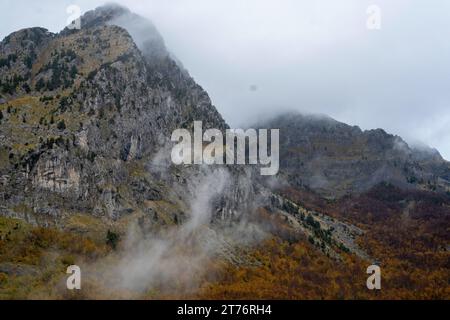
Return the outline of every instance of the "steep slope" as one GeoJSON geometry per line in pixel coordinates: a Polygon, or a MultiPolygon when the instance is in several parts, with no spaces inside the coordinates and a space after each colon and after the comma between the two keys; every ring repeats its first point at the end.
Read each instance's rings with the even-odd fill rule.
{"type": "MultiPolygon", "coordinates": [[[[212,104],[208,95],[168,53],[161,37],[151,23],[119,6],[108,5],[87,13],[82,18],[82,30],[64,30],[59,34],[53,34],[41,28],[24,29],[4,38],[0,45],[2,64],[0,71],[2,101],[0,105],[1,118],[0,179],[1,214],[44,224],[58,222],[58,217],[72,213],[86,213],[115,219],[132,212],[153,213],[158,203],[167,208],[161,213],[169,221],[183,219],[183,213],[189,212],[189,202],[196,187],[190,184],[202,182],[190,176],[208,176],[208,172],[191,168],[180,168],[171,166],[168,144],[172,131],[177,128],[191,128],[194,120],[203,121],[204,128],[227,128],[225,122],[212,104]],[[128,27],[135,36],[137,41],[125,29],[114,24],[115,22],[128,27]]],[[[252,189],[234,173],[228,178],[233,181],[218,201],[222,206],[215,211],[218,216],[233,215],[237,206],[235,199],[245,198],[252,189]]]]}
{"type": "Polygon", "coordinates": [[[363,131],[358,127],[353,127],[324,116],[314,115],[305,115],[292,113],[279,116],[257,126],[265,128],[280,128],[280,164],[281,172],[294,187],[307,187],[327,197],[340,197],[346,194],[361,193],[382,182],[388,182],[396,185],[404,189],[412,189],[433,190],[446,192],[450,190],[450,164],[444,160],[436,150],[422,148],[421,150],[411,148],[400,137],[391,135],[380,129],[367,131],[363,131]]]}

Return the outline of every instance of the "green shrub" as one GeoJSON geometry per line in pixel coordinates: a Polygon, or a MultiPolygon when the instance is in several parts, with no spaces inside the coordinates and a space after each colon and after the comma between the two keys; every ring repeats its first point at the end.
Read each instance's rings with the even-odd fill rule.
{"type": "Polygon", "coordinates": [[[58,122],[57,127],[59,130],[65,130],[66,128],[66,126],[64,120],[62,120],[58,122]]]}
{"type": "Polygon", "coordinates": [[[106,240],[106,244],[110,246],[112,247],[110,248],[116,249],[120,237],[119,236],[117,233],[113,232],[110,230],[108,230],[107,233],[106,240]]]}

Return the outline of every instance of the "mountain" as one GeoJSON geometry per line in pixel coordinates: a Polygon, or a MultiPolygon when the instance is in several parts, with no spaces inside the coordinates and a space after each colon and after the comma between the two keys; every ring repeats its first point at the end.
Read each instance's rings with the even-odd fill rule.
{"type": "Polygon", "coordinates": [[[441,283],[447,281],[445,260],[448,256],[450,165],[436,151],[426,147],[412,148],[400,138],[380,130],[364,131],[323,116],[294,113],[280,115],[252,127],[280,129],[280,174],[276,177],[261,177],[257,167],[173,165],[170,158],[172,131],[179,128],[193,130],[193,121],[203,121],[203,127],[224,130],[229,127],[208,96],[166,47],[163,38],[151,22],[121,6],[110,4],[88,12],[81,17],[81,29],[52,33],[42,28],[23,29],[8,35],[0,45],[0,298],[165,298],[169,297],[258,298],[374,298],[364,290],[367,264],[382,262],[389,279],[382,298],[449,297],[441,283]],[[82,266],[85,291],[68,293],[64,286],[65,268],[73,263],[82,266]],[[402,273],[406,268],[418,277],[417,281],[402,273]]]}
{"type": "MultiPolygon", "coordinates": [[[[23,29],[10,35],[0,43],[2,61],[0,77],[2,120],[0,130],[2,141],[0,152],[1,161],[0,174],[2,181],[0,192],[2,200],[1,214],[46,224],[70,212],[83,212],[115,219],[135,210],[149,211],[145,201],[158,201],[164,198],[176,203],[183,202],[184,191],[177,195],[171,184],[189,180],[170,165],[169,152],[164,152],[165,158],[160,160],[158,152],[167,146],[173,129],[193,127],[193,120],[203,121],[203,128],[225,129],[227,125],[212,103],[208,95],[169,54],[160,35],[150,22],[117,5],[107,5],[85,14],[81,19],[82,30],[64,30],[57,35],[40,28],[23,29]],[[156,177],[169,169],[173,171],[165,181],[156,177]],[[127,30],[114,24],[127,25],[127,30]],[[139,40],[133,39],[128,30],[139,40]]],[[[170,212],[171,220],[183,210],[176,209],[170,212]]],[[[188,175],[188,169],[181,171],[188,175]]]]}
{"type": "Polygon", "coordinates": [[[288,113],[256,125],[265,128],[280,128],[280,167],[282,172],[291,185],[298,187],[305,187],[313,190],[324,196],[331,198],[340,197],[349,194],[356,194],[364,192],[381,183],[387,182],[404,189],[415,189],[445,192],[450,190],[450,163],[444,160],[436,150],[426,147],[412,148],[400,137],[388,134],[382,129],[363,131],[358,127],[346,125],[326,116],[316,115],[305,115],[294,113],[288,113]]]}

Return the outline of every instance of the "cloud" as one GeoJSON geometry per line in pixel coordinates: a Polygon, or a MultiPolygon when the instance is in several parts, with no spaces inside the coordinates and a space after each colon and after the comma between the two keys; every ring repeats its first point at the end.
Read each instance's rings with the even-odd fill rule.
{"type": "MultiPolygon", "coordinates": [[[[447,87],[450,79],[450,44],[448,40],[450,2],[443,0],[435,0],[431,3],[418,0],[378,1],[356,0],[337,1],[327,0],[252,0],[246,1],[170,0],[125,0],[118,2],[128,6],[131,10],[151,19],[162,34],[170,51],[174,53],[193,76],[208,92],[218,109],[232,126],[237,127],[253,120],[261,114],[269,114],[285,109],[293,109],[327,114],[341,121],[368,129],[381,127],[392,133],[401,135],[409,141],[420,140],[440,150],[446,158],[450,160],[450,132],[447,119],[450,115],[450,91],[447,87]],[[369,31],[366,27],[366,9],[375,2],[381,9],[382,16],[381,31],[369,31]]],[[[84,13],[105,1],[43,1],[32,3],[22,0],[2,1],[1,19],[0,36],[4,36],[18,28],[39,25],[57,31],[63,27],[68,15],[64,10],[68,4],[78,4],[84,13]]]]}
{"type": "Polygon", "coordinates": [[[214,203],[231,189],[233,180],[229,171],[224,168],[204,167],[197,172],[193,171],[184,190],[184,200],[188,206],[186,221],[179,225],[166,226],[160,229],[156,228],[151,233],[137,221],[130,224],[123,241],[119,246],[118,251],[91,264],[83,264],[89,287],[93,285],[98,296],[88,296],[98,298],[112,291],[119,297],[124,298],[127,293],[139,296],[153,292],[161,294],[180,294],[197,291],[202,280],[205,276],[214,277],[204,274],[211,270],[212,261],[229,261],[233,263],[247,263],[245,255],[236,249],[255,245],[267,237],[266,228],[267,222],[263,220],[253,221],[251,212],[247,212],[239,222],[230,226],[224,225],[220,228],[215,228],[210,225],[211,218],[215,212],[214,203]]]}

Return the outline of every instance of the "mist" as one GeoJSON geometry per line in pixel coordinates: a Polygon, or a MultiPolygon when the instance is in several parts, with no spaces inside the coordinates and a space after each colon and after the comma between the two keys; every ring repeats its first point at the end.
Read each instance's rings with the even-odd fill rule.
{"type": "MultiPolygon", "coordinates": [[[[137,220],[130,224],[116,251],[92,263],[86,262],[80,264],[84,271],[84,281],[88,287],[86,293],[88,298],[101,298],[111,295],[116,298],[135,297],[170,296],[197,293],[205,279],[214,280],[214,271],[217,265],[247,265],[245,250],[259,244],[267,238],[270,225],[267,221],[251,219],[252,213],[246,210],[238,212],[241,218],[233,224],[215,225],[210,224],[218,204],[222,197],[232,191],[236,183],[229,169],[221,166],[204,166],[189,172],[185,187],[176,182],[171,187],[182,191],[182,200],[186,207],[186,218],[174,225],[164,225],[150,231],[137,220]]],[[[159,170],[163,177],[168,169],[161,166],[153,166],[155,175],[159,170]]],[[[263,200],[258,198],[251,203],[255,208],[263,204],[263,200]]],[[[251,183],[245,175],[235,177],[244,183],[251,183]]],[[[156,155],[152,165],[162,162],[160,156],[156,155]]]]}
{"type": "Polygon", "coordinates": [[[211,204],[214,198],[221,194],[229,181],[229,177],[226,171],[218,169],[211,172],[197,180],[190,181],[189,187],[197,189],[189,200],[189,220],[177,228],[169,229],[158,235],[141,233],[134,224],[130,229],[124,246],[123,255],[113,270],[115,276],[111,279],[118,279],[119,288],[123,288],[135,291],[143,291],[157,285],[171,286],[175,281],[182,282],[185,287],[190,288],[196,284],[195,277],[198,280],[208,259],[213,257],[217,253],[218,247],[217,237],[211,237],[209,242],[202,241],[202,228],[209,229],[208,225],[211,218],[212,209],[211,204]]]}
{"type": "MultiPolygon", "coordinates": [[[[183,64],[196,81],[206,89],[214,103],[231,127],[241,127],[261,117],[287,110],[326,114],[340,121],[367,129],[382,128],[391,133],[400,135],[410,143],[424,143],[438,149],[446,159],[450,159],[450,90],[446,87],[450,79],[450,44],[448,40],[450,2],[442,0],[425,1],[351,0],[342,1],[270,0],[231,1],[184,0],[162,1],[117,0],[132,11],[152,20],[164,39],[167,47],[183,64]],[[381,10],[381,30],[370,30],[366,27],[368,6],[376,4],[381,10]]],[[[67,22],[66,7],[70,4],[79,5],[83,14],[106,1],[57,1],[46,0],[35,3],[22,0],[2,2],[9,10],[1,10],[0,38],[22,27],[43,26],[54,32],[61,30],[67,22]]]]}

